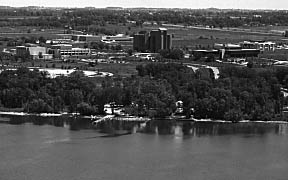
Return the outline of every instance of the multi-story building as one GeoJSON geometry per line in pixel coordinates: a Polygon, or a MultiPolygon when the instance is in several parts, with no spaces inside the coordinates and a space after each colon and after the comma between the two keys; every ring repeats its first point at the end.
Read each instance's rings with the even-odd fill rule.
{"type": "Polygon", "coordinates": [[[127,36],[123,34],[118,34],[114,36],[102,36],[102,37],[101,41],[105,43],[122,43],[129,42],[127,43],[131,42],[132,44],[133,40],[133,37],[127,36]]]}
{"type": "Polygon", "coordinates": [[[284,35],[286,37],[288,37],[288,30],[285,30],[284,35]]]}
{"type": "Polygon", "coordinates": [[[102,37],[103,36],[88,35],[72,35],[71,38],[72,41],[77,42],[87,42],[100,41],[102,37]]]}
{"type": "Polygon", "coordinates": [[[149,40],[149,33],[145,31],[140,31],[139,33],[134,35],[133,45],[133,49],[136,51],[141,52],[143,52],[147,51],[149,43],[148,44],[149,40]]]}
{"type": "Polygon", "coordinates": [[[231,44],[227,43],[229,44],[216,44],[215,43],[214,48],[218,49],[220,55],[220,59],[235,58],[240,58],[257,57],[260,53],[260,49],[255,46],[250,45],[248,46],[243,46],[240,44],[231,44]]]}
{"type": "Polygon", "coordinates": [[[149,33],[142,31],[135,35],[134,36],[133,48],[135,49],[133,50],[145,52],[143,51],[149,51],[155,53],[160,51],[158,50],[162,50],[167,49],[167,50],[171,49],[172,45],[172,39],[171,35],[167,34],[167,29],[165,28],[160,28],[156,30],[153,30],[149,33]]]}
{"type": "Polygon", "coordinates": [[[171,49],[171,36],[169,35],[167,35],[167,29],[163,28],[159,28],[158,30],[153,30],[150,32],[149,47],[150,51],[153,52],[158,52],[159,50],[166,49],[171,49]]]}
{"type": "Polygon", "coordinates": [[[243,41],[245,42],[241,42],[240,45],[243,49],[259,49],[261,51],[275,51],[276,45],[276,43],[275,42],[265,41],[243,41]]]}
{"type": "Polygon", "coordinates": [[[54,54],[54,57],[72,56],[77,57],[82,56],[86,56],[91,54],[91,50],[88,48],[72,48],[72,45],[68,44],[60,44],[56,45],[53,45],[51,49],[48,51],[54,54]]]}
{"type": "Polygon", "coordinates": [[[48,59],[52,58],[51,55],[47,54],[47,49],[46,47],[42,47],[35,45],[30,44],[26,46],[17,46],[16,49],[16,56],[23,59],[31,58],[32,59],[48,59]]]}

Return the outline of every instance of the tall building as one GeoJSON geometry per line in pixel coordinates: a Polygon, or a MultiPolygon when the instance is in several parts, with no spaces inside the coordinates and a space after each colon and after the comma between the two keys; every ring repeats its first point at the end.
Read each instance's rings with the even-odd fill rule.
{"type": "Polygon", "coordinates": [[[285,30],[284,36],[287,37],[288,37],[288,30],[285,30]]]}
{"type": "Polygon", "coordinates": [[[159,52],[159,50],[167,49],[167,50],[171,49],[172,45],[172,40],[171,35],[168,35],[167,33],[167,29],[163,28],[160,28],[156,30],[153,30],[149,33],[142,31],[135,35],[134,34],[134,39],[133,46],[134,50],[139,51],[146,52],[144,51],[149,51],[153,53],[155,53],[159,52]]]}
{"type": "Polygon", "coordinates": [[[148,50],[148,43],[149,37],[149,33],[148,33],[145,31],[140,31],[139,33],[134,35],[133,44],[133,48],[135,51],[144,52],[148,50]]]}

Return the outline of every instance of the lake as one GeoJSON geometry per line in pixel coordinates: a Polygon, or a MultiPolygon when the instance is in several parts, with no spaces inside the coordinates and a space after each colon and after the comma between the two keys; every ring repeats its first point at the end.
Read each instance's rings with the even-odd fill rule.
{"type": "Polygon", "coordinates": [[[287,180],[288,174],[288,124],[250,123],[202,123],[167,121],[152,121],[145,123],[110,121],[100,123],[94,128],[89,119],[78,119],[59,117],[48,118],[32,116],[15,117],[11,116],[0,118],[0,151],[1,155],[0,168],[0,180],[111,180],[192,180],[264,180],[287,180]]]}

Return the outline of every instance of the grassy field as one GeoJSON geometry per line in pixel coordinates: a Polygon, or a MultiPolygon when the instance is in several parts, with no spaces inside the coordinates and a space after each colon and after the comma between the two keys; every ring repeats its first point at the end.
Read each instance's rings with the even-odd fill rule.
{"type": "MultiPolygon", "coordinates": [[[[245,31],[239,31],[236,29],[226,29],[222,30],[216,29],[194,28],[169,27],[166,27],[169,34],[173,34],[173,47],[189,47],[194,48],[200,45],[203,47],[208,47],[206,46],[212,47],[216,43],[237,43],[246,40],[263,40],[281,42],[286,42],[283,36],[279,33],[272,34],[271,32],[275,31],[279,31],[284,32],[288,27],[284,26],[268,26],[264,27],[245,27],[245,31]]],[[[104,28],[112,29],[120,33],[126,33],[130,35],[134,34],[142,30],[151,31],[152,29],[156,29],[163,26],[154,25],[154,26],[150,25],[141,27],[137,27],[131,24],[127,24],[124,26],[108,25],[104,28]]]]}
{"type": "Polygon", "coordinates": [[[265,52],[259,55],[260,58],[274,59],[277,60],[284,61],[286,60],[287,62],[288,58],[288,50],[282,49],[284,50],[276,50],[273,52],[265,52]]]}
{"type": "Polygon", "coordinates": [[[136,75],[137,73],[136,66],[140,64],[143,64],[143,62],[133,61],[125,63],[99,63],[94,66],[94,67],[90,66],[86,63],[85,63],[75,60],[76,61],[64,62],[61,60],[52,60],[54,61],[48,60],[50,61],[44,60],[32,60],[34,61],[23,62],[3,61],[2,64],[5,65],[5,68],[29,67],[48,68],[70,69],[74,69],[75,68],[81,70],[88,70],[105,72],[109,72],[114,74],[114,76],[130,77],[132,75],[136,75]]]}
{"type": "Polygon", "coordinates": [[[0,37],[16,38],[20,38],[24,36],[31,37],[31,36],[38,37],[51,38],[55,38],[58,36],[55,34],[59,34],[64,33],[64,30],[62,29],[40,29],[36,27],[18,26],[16,27],[1,27],[0,30],[0,37]]]}
{"type": "Polygon", "coordinates": [[[169,29],[169,32],[174,34],[173,45],[173,46],[182,47],[184,46],[193,47],[201,45],[203,47],[212,46],[216,43],[237,43],[246,40],[257,40],[278,41],[282,41],[283,37],[284,36],[277,35],[261,34],[245,32],[223,31],[216,30],[210,29],[195,29],[179,28],[175,28],[173,29],[169,29]]]}
{"type": "MultiPolygon", "coordinates": [[[[253,33],[256,31],[267,31],[276,30],[280,31],[288,29],[287,27],[269,26],[265,27],[252,27],[250,32],[247,31],[243,32],[239,32],[215,29],[208,29],[172,27],[167,27],[169,34],[173,34],[173,47],[185,47],[193,49],[197,47],[206,48],[212,48],[215,43],[237,43],[246,40],[265,40],[285,43],[288,42],[283,36],[259,33],[253,33]]],[[[75,68],[85,70],[95,70],[111,72],[116,75],[125,76],[129,76],[137,73],[136,66],[142,62],[130,62],[127,64],[116,64],[112,63],[108,64],[100,63],[93,67],[88,66],[88,64],[80,63],[76,61],[67,63],[61,61],[57,62],[53,61],[48,61],[38,60],[33,62],[5,62],[2,64],[9,63],[10,67],[19,66],[30,66],[47,68],[62,68],[66,69],[71,68],[75,68]]],[[[42,30],[35,27],[28,27],[4,27],[0,28],[0,37],[20,38],[24,36],[29,37],[38,37],[42,36],[48,39],[51,38],[61,38],[56,34],[62,34],[65,29],[46,29],[42,30]]],[[[104,26],[95,26],[98,28],[104,28],[114,32],[132,35],[142,30],[150,31],[159,28],[159,26],[146,25],[142,27],[127,23],[128,24],[122,24],[116,25],[112,24],[108,24],[104,26]]],[[[271,52],[260,54],[260,57],[281,60],[288,60],[288,52],[285,50],[276,50],[275,52],[271,52]]],[[[5,42],[0,47],[5,48],[5,42]]],[[[211,64],[211,66],[220,66],[217,64],[211,64]]]]}
{"type": "MultiPolygon", "coordinates": [[[[264,27],[252,27],[244,32],[231,30],[207,29],[173,27],[165,27],[168,29],[168,33],[173,34],[173,47],[194,47],[200,45],[205,47],[212,46],[216,43],[235,43],[246,40],[254,40],[281,41],[285,38],[279,34],[266,34],[263,32],[276,31],[285,31],[288,27],[284,26],[268,26],[264,27]]],[[[56,34],[63,34],[65,29],[41,29],[34,27],[21,26],[19,27],[4,27],[0,28],[0,37],[9,37],[13,38],[17,37],[20,38],[24,36],[28,37],[31,36],[38,37],[42,36],[47,39],[56,38],[61,38],[56,34]]],[[[151,25],[146,25],[141,27],[134,24],[125,23],[127,24],[108,24],[104,26],[99,26],[93,25],[90,27],[97,28],[104,28],[112,32],[125,34],[132,35],[140,31],[145,30],[149,32],[153,29],[159,28],[161,26],[151,25]]]]}

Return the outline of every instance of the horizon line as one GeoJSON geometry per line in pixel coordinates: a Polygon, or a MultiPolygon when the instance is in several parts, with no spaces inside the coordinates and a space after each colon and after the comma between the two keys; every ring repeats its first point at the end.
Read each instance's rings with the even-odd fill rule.
{"type": "Polygon", "coordinates": [[[91,6],[81,7],[57,6],[37,6],[33,5],[23,6],[10,6],[0,5],[0,8],[6,7],[7,8],[46,8],[52,8],[71,9],[83,9],[87,8],[104,9],[114,8],[123,9],[174,9],[193,10],[207,10],[211,9],[224,10],[261,10],[280,11],[288,11],[288,9],[282,9],[256,8],[258,9],[252,8],[227,8],[209,7],[195,8],[189,7],[191,8],[175,7],[136,7],[129,7],[113,6],[99,7],[91,6]]]}

